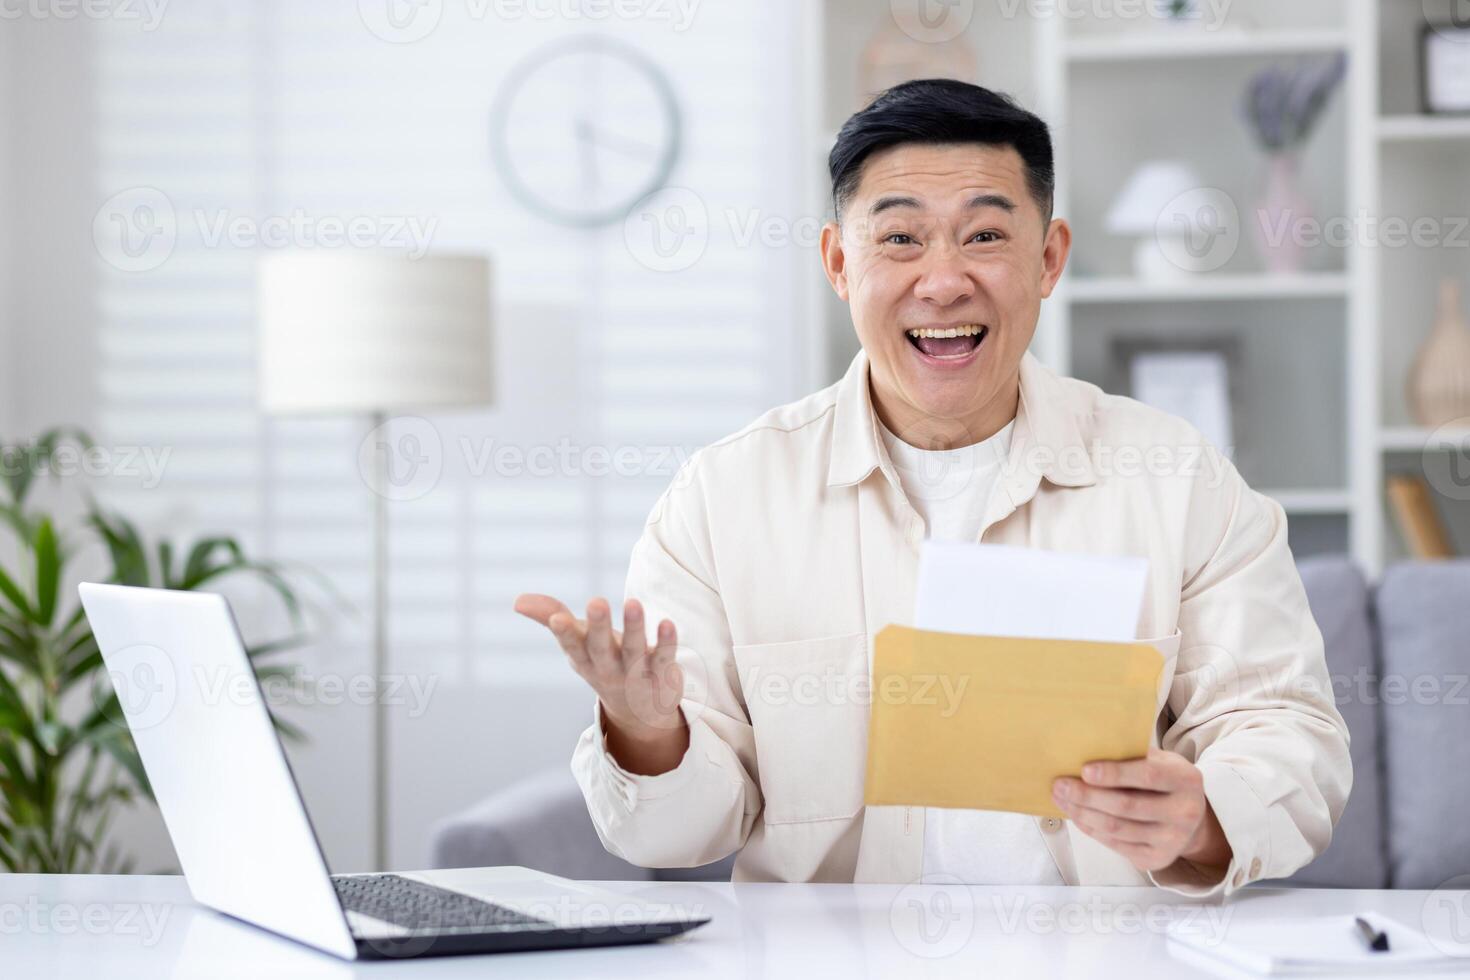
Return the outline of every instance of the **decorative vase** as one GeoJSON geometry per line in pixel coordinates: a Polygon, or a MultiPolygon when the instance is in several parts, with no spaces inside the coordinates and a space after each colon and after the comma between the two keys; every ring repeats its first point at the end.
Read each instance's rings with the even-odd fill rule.
{"type": "Polygon", "coordinates": [[[1407,396],[1410,408],[1417,422],[1425,427],[1435,427],[1470,417],[1470,327],[1462,310],[1460,282],[1447,276],[1440,281],[1437,313],[1433,327],[1418,354],[1409,377],[1407,396]]]}
{"type": "Polygon", "coordinates": [[[1271,154],[1268,158],[1261,199],[1256,207],[1252,229],[1257,250],[1268,272],[1281,275],[1299,273],[1304,269],[1306,255],[1300,231],[1309,224],[1312,218],[1311,206],[1301,188],[1299,176],[1299,162],[1295,153],[1286,151],[1271,154]]]}
{"type": "Polygon", "coordinates": [[[884,20],[865,45],[858,68],[858,84],[861,100],[864,105],[879,93],[902,82],[920,78],[948,78],[971,82],[977,81],[978,69],[973,46],[965,34],[946,38],[943,33],[931,38],[927,35],[916,7],[911,8],[895,0],[892,6],[893,16],[884,20]]]}

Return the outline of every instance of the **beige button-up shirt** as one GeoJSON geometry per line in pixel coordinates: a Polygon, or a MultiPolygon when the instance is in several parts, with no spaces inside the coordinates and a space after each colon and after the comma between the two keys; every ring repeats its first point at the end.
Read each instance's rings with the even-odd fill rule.
{"type": "MultiPolygon", "coordinates": [[[[866,356],[860,352],[838,384],[767,413],[744,429],[697,452],[654,507],[632,555],[626,593],[644,602],[650,623],[667,616],[679,628],[690,746],[676,769],[653,777],[628,774],[607,754],[598,711],[575,749],[572,766],[606,849],[642,867],[696,866],[736,852],[735,880],[912,882],[922,875],[924,808],[863,806],[872,640],[886,624],[910,622],[923,522],[904,495],[876,429],[866,356]]],[[[1028,353],[1021,364],[1019,407],[1009,456],[982,523],[980,541],[1056,550],[1143,556],[1151,569],[1138,634],[1165,654],[1156,743],[1194,761],[1234,855],[1218,881],[1183,862],[1148,876],[1065,820],[1039,819],[1041,834],[1067,883],[1095,885],[1157,884],[1187,894],[1228,893],[1254,879],[1289,875],[1325,849],[1352,783],[1347,731],[1334,703],[1321,640],[1287,544],[1287,525],[1281,505],[1249,489],[1231,463],[1184,421],[1081,381],[1058,376],[1028,353]]]]}

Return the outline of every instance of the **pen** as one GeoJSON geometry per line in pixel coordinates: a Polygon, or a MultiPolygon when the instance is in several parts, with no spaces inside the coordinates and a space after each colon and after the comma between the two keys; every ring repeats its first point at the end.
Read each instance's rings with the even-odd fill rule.
{"type": "Polygon", "coordinates": [[[1355,922],[1358,934],[1370,951],[1379,952],[1389,951],[1389,941],[1386,931],[1381,931],[1376,929],[1362,917],[1355,917],[1355,922]]]}

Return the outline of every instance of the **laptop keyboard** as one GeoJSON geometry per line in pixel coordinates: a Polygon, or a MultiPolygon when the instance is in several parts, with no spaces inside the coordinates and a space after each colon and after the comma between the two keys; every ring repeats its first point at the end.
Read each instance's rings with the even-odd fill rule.
{"type": "Polygon", "coordinates": [[[544,928],[553,925],[548,921],[459,893],[392,874],[332,877],[340,901],[344,909],[414,931],[471,930],[525,926],[544,928]]]}

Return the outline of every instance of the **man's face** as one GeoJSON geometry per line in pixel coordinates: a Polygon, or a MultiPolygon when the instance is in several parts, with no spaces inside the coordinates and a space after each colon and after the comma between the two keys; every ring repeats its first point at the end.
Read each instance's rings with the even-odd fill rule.
{"type": "Polygon", "coordinates": [[[870,360],[873,393],[886,423],[906,427],[924,418],[959,421],[976,439],[1008,421],[1014,411],[1019,364],[1034,334],[1042,298],[1049,296],[1064,266],[1071,234],[1063,220],[1047,221],[1028,189],[1024,162],[1014,147],[971,144],[933,146],[908,144],[881,150],[865,160],[858,189],[845,209],[841,228],[829,223],[822,233],[823,262],[835,292],[848,302],[857,335],[870,360]]]}

